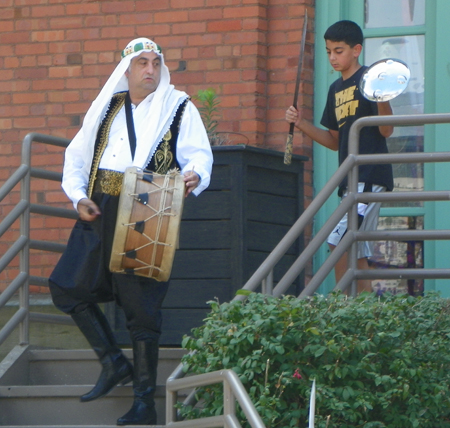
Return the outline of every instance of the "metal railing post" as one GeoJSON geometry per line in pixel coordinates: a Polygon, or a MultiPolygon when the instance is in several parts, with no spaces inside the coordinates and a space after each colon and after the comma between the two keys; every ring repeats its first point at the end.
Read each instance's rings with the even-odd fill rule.
{"type": "Polygon", "coordinates": [[[26,238],[26,243],[24,247],[20,252],[20,258],[19,265],[20,273],[25,273],[27,277],[23,284],[19,290],[19,304],[20,310],[26,310],[26,315],[20,324],[19,331],[19,341],[21,345],[27,345],[29,342],[29,283],[28,279],[29,271],[29,261],[30,257],[29,252],[30,230],[30,171],[31,163],[30,159],[31,155],[31,149],[30,144],[23,144],[22,149],[22,164],[27,166],[27,172],[21,181],[21,201],[26,202],[26,207],[20,217],[20,236],[26,238]]]}

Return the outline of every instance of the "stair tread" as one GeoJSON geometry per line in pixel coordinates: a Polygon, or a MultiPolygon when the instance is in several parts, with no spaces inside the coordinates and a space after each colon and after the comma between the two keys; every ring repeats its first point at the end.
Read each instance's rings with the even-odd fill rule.
{"type": "MultiPolygon", "coordinates": [[[[101,400],[87,403],[80,403],[79,397],[91,389],[101,369],[98,358],[92,349],[71,349],[39,348],[28,346],[16,346],[0,364],[0,425],[15,428],[116,428],[115,421],[129,410],[133,395],[132,384],[116,386],[110,393],[101,400]]],[[[155,397],[159,424],[151,428],[163,428],[165,410],[166,380],[179,364],[182,356],[187,352],[180,348],[161,348],[159,353],[158,382],[155,397]]],[[[132,359],[132,349],[123,349],[126,356],[132,359]]],[[[187,396],[187,391],[181,391],[178,398],[187,396]]]]}
{"type": "MultiPolygon", "coordinates": [[[[9,386],[0,386],[0,397],[30,397],[34,396],[38,397],[49,396],[79,396],[85,393],[94,386],[92,385],[16,385],[9,386]]],[[[129,397],[133,395],[131,383],[130,385],[121,386],[121,385],[115,387],[108,395],[111,397],[129,397]]],[[[157,386],[156,391],[156,396],[161,396],[165,395],[165,386],[157,386]]]]}
{"type": "MultiPolygon", "coordinates": [[[[97,359],[95,352],[91,349],[41,349],[35,348],[29,350],[29,361],[33,361],[58,359],[66,359],[70,360],[75,359],[97,359]]],[[[181,358],[187,351],[180,348],[159,348],[159,359],[181,360],[181,358]]],[[[132,356],[132,350],[124,348],[123,351],[125,355],[132,356]]]]}

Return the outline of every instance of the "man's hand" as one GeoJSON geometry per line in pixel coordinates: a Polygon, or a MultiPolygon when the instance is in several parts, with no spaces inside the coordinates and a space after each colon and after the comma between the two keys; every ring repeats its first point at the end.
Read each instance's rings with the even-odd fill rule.
{"type": "Polygon", "coordinates": [[[185,197],[186,197],[198,186],[200,182],[200,178],[198,174],[193,170],[186,172],[183,177],[183,179],[185,183],[185,197]]]}
{"type": "Polygon", "coordinates": [[[77,210],[79,214],[81,220],[88,221],[92,221],[96,219],[101,213],[97,205],[91,200],[87,198],[84,198],[79,201],[77,205],[77,210]]]}

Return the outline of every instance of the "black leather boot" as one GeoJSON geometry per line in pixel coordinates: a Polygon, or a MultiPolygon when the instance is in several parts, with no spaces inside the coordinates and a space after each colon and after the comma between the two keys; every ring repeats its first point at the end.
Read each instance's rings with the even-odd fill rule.
{"type": "Polygon", "coordinates": [[[82,311],[71,315],[74,321],[88,341],[97,355],[102,366],[102,370],[98,380],[93,389],[86,394],[80,397],[80,401],[84,402],[91,401],[106,395],[119,383],[124,384],[128,383],[132,378],[133,369],[131,364],[123,354],[116,342],[112,331],[103,313],[97,305],[91,305],[82,311]]]}
{"type": "Polygon", "coordinates": [[[157,425],[157,416],[155,406],[154,396],[156,387],[156,381],[159,349],[158,342],[133,341],[134,365],[133,385],[134,399],[132,407],[126,414],[117,420],[117,425],[157,425]]]}

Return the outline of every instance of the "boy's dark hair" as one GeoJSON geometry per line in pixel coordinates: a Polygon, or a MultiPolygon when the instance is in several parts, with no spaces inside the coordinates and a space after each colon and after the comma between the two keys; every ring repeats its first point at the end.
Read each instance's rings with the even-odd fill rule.
{"type": "Polygon", "coordinates": [[[358,24],[352,21],[347,20],[343,20],[337,22],[329,27],[324,35],[324,40],[329,40],[335,42],[344,42],[353,48],[356,44],[363,44],[363,34],[361,29],[358,24]]]}

